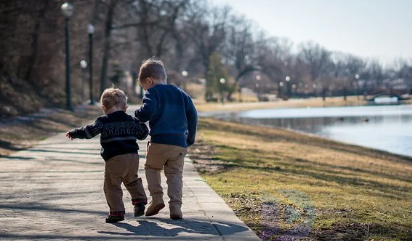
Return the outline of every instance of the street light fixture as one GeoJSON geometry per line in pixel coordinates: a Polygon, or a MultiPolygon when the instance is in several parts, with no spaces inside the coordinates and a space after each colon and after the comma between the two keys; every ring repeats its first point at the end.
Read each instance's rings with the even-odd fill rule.
{"type": "Polygon", "coordinates": [[[222,105],[224,103],[223,90],[223,85],[225,84],[226,80],[224,78],[220,78],[219,83],[220,81],[221,86],[220,84],[221,97],[221,101],[222,105]]]}
{"type": "Polygon", "coordinates": [[[283,98],[284,96],[284,92],[283,88],[284,84],[281,80],[279,83],[280,88],[278,89],[278,93],[279,97],[283,98]]]}
{"type": "Polygon", "coordinates": [[[72,110],[73,110],[72,104],[71,101],[71,90],[70,63],[70,59],[69,38],[69,22],[70,18],[72,15],[73,11],[73,7],[70,3],[66,2],[61,5],[61,9],[62,13],[65,17],[65,27],[66,47],[66,105],[67,109],[72,110]]]}
{"type": "Polygon", "coordinates": [[[86,66],[88,66],[86,61],[85,60],[81,60],[80,63],[81,68],[84,69],[88,67],[86,66]]]}
{"type": "Polygon", "coordinates": [[[261,90],[260,92],[261,89],[259,88],[260,86],[259,81],[260,83],[261,77],[260,75],[256,75],[255,77],[257,82],[256,85],[257,97],[260,102],[260,98],[261,92],[260,94],[261,90]]]}
{"type": "Polygon", "coordinates": [[[94,26],[91,24],[88,25],[89,44],[89,93],[90,105],[94,105],[95,104],[93,96],[93,64],[92,66],[93,60],[93,42],[94,26]]]}
{"type": "Polygon", "coordinates": [[[317,86],[318,85],[314,84],[312,85],[315,96],[316,96],[316,90],[317,86]]]}
{"type": "Polygon", "coordinates": [[[188,76],[188,72],[184,70],[183,72],[182,70],[183,82],[183,90],[186,91],[186,77],[188,76]]]}
{"type": "Polygon", "coordinates": [[[62,4],[61,9],[61,10],[63,14],[66,18],[70,18],[72,15],[74,10],[73,5],[67,2],[66,2],[62,4]]]}
{"type": "Polygon", "coordinates": [[[290,83],[291,78],[288,76],[287,75],[285,79],[286,81],[286,92],[287,98],[289,98],[290,92],[289,81],[290,83]]]}
{"type": "Polygon", "coordinates": [[[80,62],[80,66],[82,71],[82,84],[81,91],[82,101],[86,100],[85,99],[85,90],[86,74],[86,69],[88,65],[86,61],[85,60],[81,60],[80,62]]]}
{"type": "Polygon", "coordinates": [[[359,74],[356,74],[355,77],[356,80],[355,85],[355,92],[357,93],[355,93],[357,97],[358,101],[359,100],[358,87],[359,74]]]}

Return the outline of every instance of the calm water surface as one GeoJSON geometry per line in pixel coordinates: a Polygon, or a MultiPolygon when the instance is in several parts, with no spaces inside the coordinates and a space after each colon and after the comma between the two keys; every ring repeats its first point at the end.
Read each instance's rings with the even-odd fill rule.
{"type": "Polygon", "coordinates": [[[271,126],[284,128],[313,134],[353,144],[374,148],[412,157],[412,106],[363,106],[361,107],[341,107],[307,108],[276,109],[264,110],[256,110],[220,115],[219,118],[224,118],[248,124],[271,126]]]}

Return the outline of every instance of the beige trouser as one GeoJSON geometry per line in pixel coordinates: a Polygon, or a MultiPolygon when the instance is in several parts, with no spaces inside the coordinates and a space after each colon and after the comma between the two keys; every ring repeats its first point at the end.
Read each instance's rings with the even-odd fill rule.
{"type": "Polygon", "coordinates": [[[121,212],[125,211],[123,200],[123,194],[121,185],[122,181],[130,194],[132,198],[132,204],[134,205],[141,202],[147,203],[147,198],[143,187],[141,178],[138,178],[137,174],[139,166],[139,158],[138,154],[127,154],[123,155],[116,156],[106,161],[105,169],[104,186],[104,190],[107,202],[110,209],[110,214],[117,216],[115,213],[121,212]]]}
{"type": "Polygon", "coordinates": [[[167,179],[168,190],[167,192],[170,199],[169,204],[170,207],[175,207],[180,208],[182,204],[183,172],[184,158],[187,153],[187,148],[172,145],[158,144],[149,142],[148,144],[145,168],[146,172],[146,177],[148,184],[148,188],[154,202],[163,202],[163,189],[161,185],[161,179],[160,172],[164,167],[164,172],[167,179]]]}

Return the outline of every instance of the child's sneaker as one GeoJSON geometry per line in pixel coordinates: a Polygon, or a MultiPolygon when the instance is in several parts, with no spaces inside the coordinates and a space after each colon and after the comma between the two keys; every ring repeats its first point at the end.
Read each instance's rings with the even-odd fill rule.
{"type": "Polygon", "coordinates": [[[144,215],[145,211],[145,204],[143,203],[139,203],[135,205],[134,206],[134,217],[139,217],[143,215],[144,215]]]}
{"type": "Polygon", "coordinates": [[[123,221],[124,220],[124,216],[111,216],[109,215],[106,219],[106,223],[116,223],[120,221],[123,221]]]}
{"type": "Polygon", "coordinates": [[[108,217],[106,219],[106,223],[116,223],[120,221],[123,221],[124,219],[125,211],[110,211],[108,217]]]}
{"type": "Polygon", "coordinates": [[[148,216],[152,216],[158,214],[160,210],[164,208],[165,206],[163,200],[155,200],[154,198],[150,204],[150,205],[147,210],[145,215],[148,216]]]}

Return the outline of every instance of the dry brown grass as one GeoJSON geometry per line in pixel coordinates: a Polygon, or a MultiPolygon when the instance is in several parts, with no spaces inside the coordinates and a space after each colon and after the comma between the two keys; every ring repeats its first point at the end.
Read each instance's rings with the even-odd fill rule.
{"type": "MultiPolygon", "coordinates": [[[[411,220],[412,211],[412,159],[383,152],[280,129],[251,126],[208,119],[200,119],[199,129],[201,141],[191,151],[191,156],[200,166],[202,176],[225,200],[242,220],[246,222],[257,234],[261,235],[262,223],[262,192],[266,190],[276,196],[275,189],[294,189],[306,193],[314,202],[317,212],[317,218],[314,229],[306,240],[412,240],[412,225],[411,220]]],[[[283,221],[281,228],[286,230],[291,226],[283,221]]]]}

